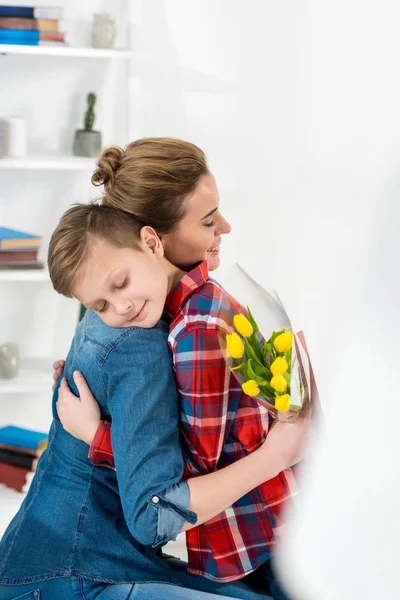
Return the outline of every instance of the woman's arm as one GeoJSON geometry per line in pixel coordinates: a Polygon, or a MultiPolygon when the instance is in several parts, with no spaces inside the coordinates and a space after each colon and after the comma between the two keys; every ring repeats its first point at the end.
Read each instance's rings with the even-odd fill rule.
{"type": "MultiPolygon", "coordinates": [[[[190,494],[189,510],[197,514],[197,520],[195,524],[184,522],[182,527],[184,531],[209,520],[230,506],[242,496],[262,483],[274,477],[283,470],[299,462],[303,456],[306,436],[308,431],[309,416],[298,418],[295,424],[278,422],[273,425],[265,442],[257,451],[229,466],[214,472],[187,480],[190,494]]],[[[70,390],[65,380],[60,387],[57,410],[63,425],[68,432],[87,443],[91,442],[93,427],[98,426],[100,418],[97,403],[81,374],[76,374],[75,380],[80,396],[76,397],[70,390]]],[[[108,453],[111,448],[110,437],[103,439],[103,449],[107,448],[108,453]]],[[[128,431],[124,431],[124,437],[129,437],[128,431]]],[[[128,421],[126,427],[131,428],[128,421]]],[[[168,466],[164,462],[166,472],[168,466]]],[[[168,539],[174,539],[173,535],[168,539]]]]}

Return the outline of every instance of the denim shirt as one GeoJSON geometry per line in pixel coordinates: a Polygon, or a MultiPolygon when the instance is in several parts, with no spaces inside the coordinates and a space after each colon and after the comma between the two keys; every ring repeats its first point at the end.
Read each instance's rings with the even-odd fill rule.
{"type": "Polygon", "coordinates": [[[78,576],[104,582],[164,581],[176,583],[174,576],[155,549],[177,536],[185,521],[195,524],[197,515],[189,510],[189,491],[186,483],[180,483],[183,472],[183,462],[178,429],[178,401],[171,356],[167,345],[168,325],[162,320],[152,329],[129,328],[115,329],[107,327],[95,313],[88,311],[78,327],[66,360],[64,375],[74,393],[78,394],[72,375],[75,370],[81,371],[100,406],[103,418],[112,419],[112,440],[115,457],[116,471],[92,466],[88,456],[88,446],[65,432],[57,416],[56,407],[58,385],[53,395],[53,421],[50,429],[48,447],[41,457],[29,491],[19,511],[10,524],[0,543],[0,584],[26,583],[59,577],[78,576]]]}

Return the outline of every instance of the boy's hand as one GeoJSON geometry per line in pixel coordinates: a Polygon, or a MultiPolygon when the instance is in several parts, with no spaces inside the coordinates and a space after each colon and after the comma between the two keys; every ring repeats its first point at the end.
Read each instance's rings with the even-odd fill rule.
{"type": "Polygon", "coordinates": [[[53,383],[52,390],[53,392],[59,379],[62,376],[65,365],[65,361],[63,360],[58,360],[53,363],[53,383]]]}
{"type": "Polygon", "coordinates": [[[79,392],[80,396],[78,397],[73,394],[68,386],[67,379],[63,378],[59,388],[58,396],[58,400],[56,404],[58,415],[63,426],[66,431],[76,438],[82,440],[90,446],[92,442],[101,419],[100,409],[83,376],[79,371],[74,372],[74,380],[79,392]]]}
{"type": "Polygon", "coordinates": [[[295,423],[288,423],[279,421],[275,421],[271,427],[264,443],[260,450],[266,452],[269,460],[274,456],[280,472],[293,466],[305,458],[307,453],[309,439],[311,436],[311,409],[309,409],[298,417],[295,423]]]}

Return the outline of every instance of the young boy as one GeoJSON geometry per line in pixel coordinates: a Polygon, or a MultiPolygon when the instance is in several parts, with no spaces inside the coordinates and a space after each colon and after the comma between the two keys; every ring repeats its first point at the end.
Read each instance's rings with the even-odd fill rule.
{"type": "MultiPolygon", "coordinates": [[[[207,262],[203,262],[188,273],[184,273],[165,259],[161,242],[152,227],[143,227],[136,237],[132,229],[132,245],[108,243],[102,221],[109,227],[114,212],[95,205],[73,207],[68,212],[68,229],[63,217],[54,235],[58,243],[64,237],[63,252],[71,258],[66,279],[65,258],[57,252],[57,244],[51,243],[49,254],[49,269],[55,289],[61,293],[74,296],[88,308],[93,309],[107,325],[119,328],[135,327],[148,328],[156,323],[164,309],[169,319],[169,342],[180,399],[180,428],[185,464],[185,479],[213,472],[233,463],[257,450],[265,440],[269,426],[269,415],[255,400],[245,395],[226,364],[219,346],[220,328],[225,326],[220,317],[221,310],[230,297],[218,283],[208,278],[207,262]],[[96,231],[87,231],[91,213],[96,213],[97,222],[96,231]],[[71,239],[71,231],[75,231],[78,243],[65,244],[65,239],[71,239]]],[[[186,532],[190,572],[221,582],[237,580],[256,570],[270,582],[270,588],[275,598],[284,599],[284,595],[271,571],[270,560],[283,522],[282,513],[297,492],[292,470],[288,468],[244,495],[229,508],[216,516],[210,513],[210,520],[186,532]]],[[[87,434],[80,438],[92,443],[90,454],[94,464],[112,464],[112,450],[110,440],[110,423],[105,421],[99,425],[99,414],[95,413],[92,422],[86,422],[87,434]]],[[[68,418],[68,432],[80,435],[70,423],[82,421],[80,403],[76,401],[68,418]]],[[[65,420],[65,405],[60,419],[65,420]]]]}

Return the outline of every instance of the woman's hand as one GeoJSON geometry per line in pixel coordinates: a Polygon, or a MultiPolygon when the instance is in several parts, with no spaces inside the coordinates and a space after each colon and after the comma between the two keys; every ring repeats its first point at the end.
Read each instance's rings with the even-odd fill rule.
{"type": "Polygon", "coordinates": [[[278,466],[278,473],[293,466],[305,458],[307,453],[309,439],[311,436],[311,409],[308,409],[298,417],[294,423],[275,421],[272,425],[269,431],[266,439],[263,445],[258,451],[265,453],[269,461],[274,460],[278,466]]]}
{"type": "Polygon", "coordinates": [[[79,392],[80,396],[78,397],[73,394],[68,386],[67,379],[63,378],[60,385],[58,395],[58,400],[56,404],[58,415],[63,426],[66,431],[76,438],[82,440],[90,446],[92,442],[101,419],[100,409],[83,376],[79,371],[74,372],[74,380],[79,392]]]}
{"type": "Polygon", "coordinates": [[[52,390],[53,392],[55,388],[60,377],[62,376],[65,365],[65,361],[63,360],[58,360],[53,363],[53,383],[52,390]]]}

